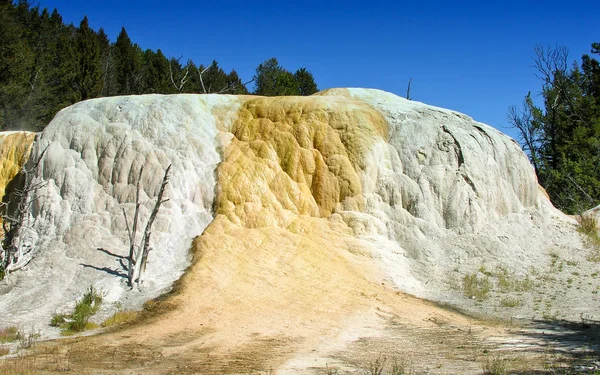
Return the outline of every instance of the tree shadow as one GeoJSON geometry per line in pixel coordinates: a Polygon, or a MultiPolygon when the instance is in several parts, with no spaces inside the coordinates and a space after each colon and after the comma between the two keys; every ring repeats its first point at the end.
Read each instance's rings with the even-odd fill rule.
{"type": "Polygon", "coordinates": [[[124,256],[110,252],[110,251],[103,248],[97,248],[97,250],[102,252],[110,256],[120,259],[125,259],[128,257],[124,256]]]}
{"type": "Polygon", "coordinates": [[[80,263],[80,265],[86,268],[90,268],[107,273],[111,275],[123,278],[127,278],[127,274],[123,273],[118,270],[109,268],[110,267],[97,267],[92,265],[80,263]]]}
{"type": "Polygon", "coordinates": [[[529,341],[524,351],[528,353],[535,353],[548,358],[548,369],[537,371],[511,371],[510,374],[598,374],[600,370],[600,320],[589,319],[582,315],[581,321],[553,320],[555,321],[536,320],[521,327],[516,333],[524,337],[529,341]]]}

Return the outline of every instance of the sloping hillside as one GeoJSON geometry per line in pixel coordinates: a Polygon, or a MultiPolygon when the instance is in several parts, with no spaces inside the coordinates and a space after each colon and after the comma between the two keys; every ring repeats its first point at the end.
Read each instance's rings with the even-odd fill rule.
{"type": "MultiPolygon", "coordinates": [[[[61,111],[34,143],[30,160],[41,160],[34,174],[41,187],[33,192],[27,231],[21,232],[20,243],[28,247],[31,260],[25,269],[8,275],[2,286],[0,325],[32,326],[46,337],[57,337],[60,331],[47,325],[54,313],[68,311],[91,284],[104,294],[104,305],[96,318],[100,321],[119,309],[140,309],[144,301],[169,291],[177,279],[174,293],[146,307],[157,315],[125,330],[91,339],[75,346],[75,352],[93,344],[98,350],[83,357],[98,368],[110,350],[131,350],[112,363],[118,371],[140,370],[168,374],[170,363],[190,363],[183,373],[268,371],[300,372],[332,362],[344,363],[344,350],[359,356],[361,338],[369,337],[382,352],[389,352],[381,342],[404,333],[398,327],[458,337],[472,345],[506,335],[495,328],[483,327],[471,342],[460,333],[472,320],[412,296],[450,304],[473,314],[503,318],[596,317],[599,305],[588,303],[599,286],[575,221],[554,209],[539,186],[528,160],[513,139],[462,114],[410,101],[373,89],[332,89],[310,97],[274,97],[191,95],[114,97],[84,101],[61,111]],[[153,229],[148,267],[141,287],[128,288],[123,261],[130,248],[123,211],[133,218],[137,185],[141,192],[140,222],[147,221],[167,166],[172,165],[165,203],[160,209],[153,229]],[[559,293],[561,299],[552,306],[546,298],[559,293]]],[[[457,357],[444,363],[473,372],[480,366],[457,357]]],[[[4,153],[17,152],[9,142],[3,142],[4,153]]],[[[434,345],[435,334],[423,342],[434,345]]]]}

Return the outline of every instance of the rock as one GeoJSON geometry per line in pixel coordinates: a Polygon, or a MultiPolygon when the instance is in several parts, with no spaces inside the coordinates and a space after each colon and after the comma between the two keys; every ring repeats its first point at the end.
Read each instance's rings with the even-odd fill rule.
{"type": "MultiPolygon", "coordinates": [[[[463,114],[411,101],[378,90],[356,89],[332,89],[310,97],[264,97],[209,95],[155,95],[105,98],[82,102],[62,110],[38,137],[31,156],[38,156],[47,148],[36,175],[46,185],[37,192],[29,217],[32,229],[29,241],[38,254],[25,271],[15,274],[15,282],[0,301],[0,322],[47,322],[51,314],[70,305],[90,284],[106,293],[107,308],[118,302],[133,308],[165,291],[191,266],[178,286],[185,297],[200,289],[224,304],[242,294],[255,295],[255,288],[265,288],[286,298],[302,289],[299,285],[341,285],[338,298],[351,300],[368,280],[385,280],[399,290],[435,300],[455,300],[460,292],[451,289],[448,274],[458,267],[465,272],[489,261],[521,270],[547,257],[547,248],[554,240],[553,226],[573,225],[574,221],[553,208],[537,182],[534,171],[518,145],[504,134],[463,114]],[[170,200],[161,207],[154,227],[146,280],[141,290],[129,290],[124,283],[122,261],[129,248],[123,209],[132,218],[139,171],[144,168],[140,183],[142,208],[140,222],[146,222],[168,165],[173,168],[166,195],[170,200]]],[[[562,242],[574,241],[575,233],[571,228],[562,242]]]]}

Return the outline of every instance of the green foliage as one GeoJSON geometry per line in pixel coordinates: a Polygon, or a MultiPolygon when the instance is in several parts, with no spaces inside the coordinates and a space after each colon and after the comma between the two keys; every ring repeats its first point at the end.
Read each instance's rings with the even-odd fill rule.
{"type": "Polygon", "coordinates": [[[256,88],[254,93],[258,95],[269,96],[302,95],[310,95],[317,92],[317,86],[311,73],[304,68],[300,68],[294,75],[280,66],[276,58],[271,58],[260,64],[256,71],[254,78],[256,88]]]}
{"type": "MultiPolygon", "coordinates": [[[[574,64],[570,69],[567,59],[568,54],[565,48],[555,48],[545,49],[538,47],[535,51],[536,55],[535,64],[538,76],[542,81],[541,96],[544,102],[541,107],[534,104],[531,94],[527,94],[521,110],[511,108],[509,112],[509,121],[519,131],[520,143],[532,162],[540,183],[547,191],[553,203],[559,208],[570,214],[580,213],[598,204],[600,199],[600,154],[598,150],[600,146],[600,63],[589,55],[583,55],[581,65],[574,64]]],[[[591,54],[599,54],[598,43],[593,43],[591,54]]]]}
{"type": "Polygon", "coordinates": [[[300,68],[294,73],[294,77],[296,81],[296,84],[298,88],[298,94],[302,96],[306,96],[311,95],[319,91],[313,77],[313,76],[308,70],[304,68],[300,68]]]}
{"type": "MultiPolygon", "coordinates": [[[[155,93],[161,94],[196,93],[248,94],[248,90],[235,70],[226,73],[214,60],[208,69],[189,60],[183,65],[179,59],[166,57],[160,50],[143,49],[132,41],[123,27],[115,42],[111,42],[102,28],[97,31],[90,28],[87,17],[83,18],[78,27],[65,24],[57,11],[50,12],[26,1],[0,1],[0,130],[42,130],[58,111],[81,100],[105,96],[155,93]]],[[[258,66],[261,73],[257,90],[262,95],[309,95],[317,91],[311,72],[303,68],[293,74],[279,66],[274,58],[258,66]]]]}
{"type": "Polygon", "coordinates": [[[50,325],[63,329],[63,334],[67,335],[86,330],[95,328],[98,326],[88,321],[98,310],[102,302],[102,297],[91,285],[89,289],[84,295],[80,301],[78,301],[72,313],[67,315],[63,314],[55,314],[51,320],[50,325]]]}
{"type": "Polygon", "coordinates": [[[480,275],[476,273],[471,274],[466,274],[463,278],[462,288],[465,295],[470,298],[475,298],[479,300],[485,299],[487,298],[492,286],[489,276],[485,275],[480,275]]]}
{"type": "Polygon", "coordinates": [[[52,317],[50,325],[54,327],[60,327],[64,324],[66,323],[66,316],[63,314],[54,314],[52,317]]]}

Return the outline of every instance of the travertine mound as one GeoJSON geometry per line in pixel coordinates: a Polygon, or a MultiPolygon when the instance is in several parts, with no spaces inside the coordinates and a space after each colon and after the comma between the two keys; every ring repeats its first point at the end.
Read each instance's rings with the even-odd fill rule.
{"type": "Polygon", "coordinates": [[[32,151],[32,158],[43,154],[36,177],[46,185],[37,191],[30,215],[33,230],[22,242],[33,248],[35,257],[25,270],[10,276],[0,303],[0,323],[21,322],[45,324],[55,312],[68,309],[87,286],[92,285],[105,292],[105,315],[116,307],[139,307],[143,301],[167,290],[191,263],[172,302],[177,308],[169,318],[172,323],[156,335],[175,333],[191,324],[195,330],[210,320],[213,328],[239,334],[242,321],[247,323],[247,335],[259,326],[299,335],[304,319],[325,330],[344,317],[372,308],[365,298],[382,285],[426,298],[457,303],[462,297],[449,276],[473,271],[483,264],[499,264],[519,272],[548,259],[551,246],[581,246],[572,220],[554,209],[539,188],[532,167],[513,139],[462,114],[410,101],[373,89],[332,89],[311,97],[241,97],[214,95],[133,96],[97,99],[79,103],[60,112],[41,134],[32,151]],[[120,262],[129,249],[123,210],[132,218],[138,173],[143,165],[141,222],[147,219],[167,165],[173,165],[167,197],[155,223],[146,279],[141,289],[128,290],[120,262]],[[282,322],[298,315],[298,330],[282,322]],[[268,306],[261,319],[254,313],[257,306],[268,306]],[[227,328],[226,314],[239,325],[227,328]],[[333,297],[336,306],[323,307],[333,297]]]}

